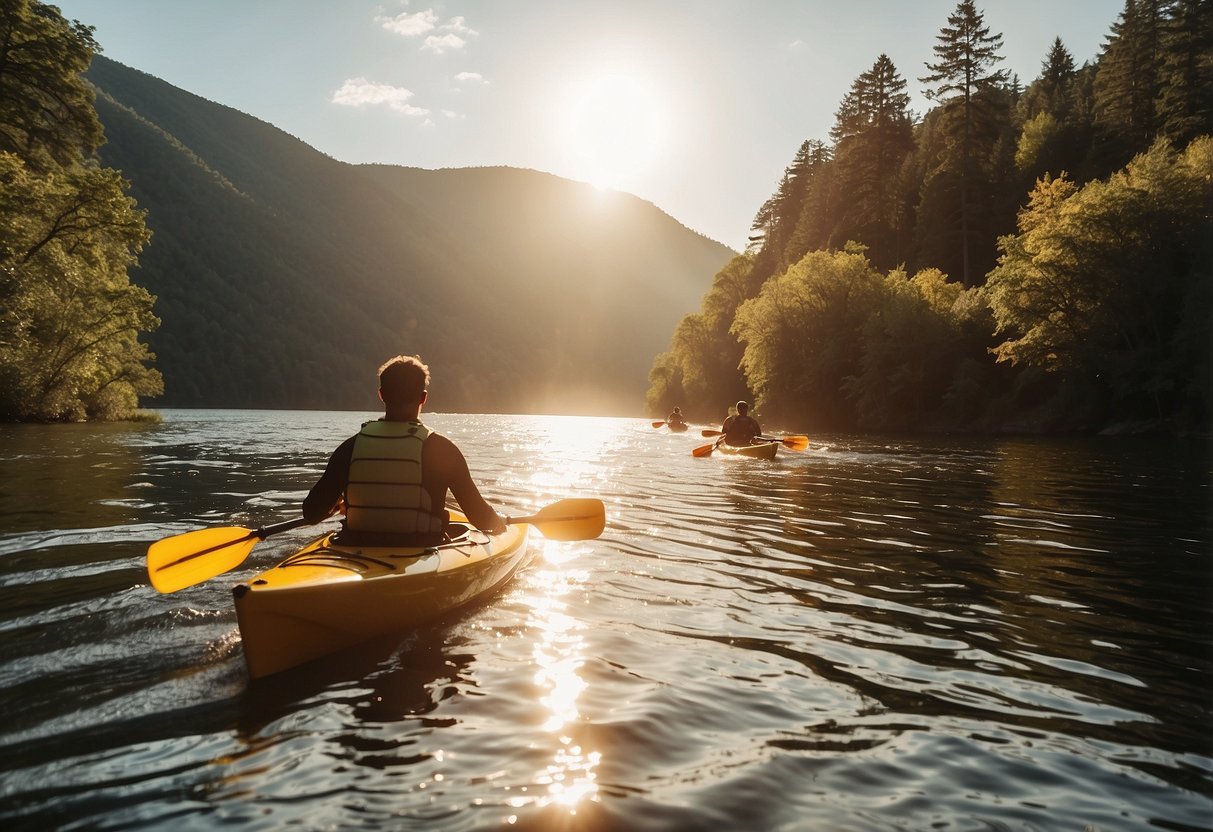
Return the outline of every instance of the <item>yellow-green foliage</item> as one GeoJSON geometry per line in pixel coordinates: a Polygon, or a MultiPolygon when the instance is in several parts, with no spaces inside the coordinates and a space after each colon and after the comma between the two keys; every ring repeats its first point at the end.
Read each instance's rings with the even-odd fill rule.
{"type": "Polygon", "coordinates": [[[0,7],[0,220],[0,420],[67,420],[124,418],[136,409],[139,396],[162,392],[160,374],[144,366],[152,357],[137,335],[159,325],[151,311],[154,298],[128,281],[127,272],[151,237],[118,172],[98,166],[91,158],[102,137],[91,90],[81,77],[96,46],[87,27],[64,20],[56,8],[27,0],[10,0],[0,7]]]}
{"type": "Polygon", "coordinates": [[[1019,234],[1001,238],[1002,257],[987,283],[997,331],[1006,338],[993,349],[998,360],[1099,377],[1117,397],[1145,390],[1161,409],[1164,399],[1191,392],[1193,362],[1203,362],[1200,344],[1208,338],[1211,234],[1210,207],[1213,203],[1213,139],[1204,136],[1178,154],[1162,140],[1106,181],[1094,181],[1080,188],[1063,178],[1040,180],[1019,218],[1019,234]]]}

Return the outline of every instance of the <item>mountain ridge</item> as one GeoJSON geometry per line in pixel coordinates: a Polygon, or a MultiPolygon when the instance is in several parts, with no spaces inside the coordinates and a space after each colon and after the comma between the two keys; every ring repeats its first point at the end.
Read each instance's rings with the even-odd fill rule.
{"type": "Polygon", "coordinates": [[[152,76],[97,55],[87,76],[98,91],[97,106],[108,140],[99,153],[102,162],[123,172],[154,236],[131,278],[157,295],[161,329],[146,336],[165,378],[166,392],[152,406],[374,409],[374,368],[390,354],[418,353],[433,366],[438,384],[431,397],[431,409],[495,412],[635,412],[642,409],[648,369],[680,317],[695,308],[714,275],[734,253],[634,195],[603,191],[544,172],[501,166],[436,169],[339,162],[269,123],[177,88],[152,76]]]}

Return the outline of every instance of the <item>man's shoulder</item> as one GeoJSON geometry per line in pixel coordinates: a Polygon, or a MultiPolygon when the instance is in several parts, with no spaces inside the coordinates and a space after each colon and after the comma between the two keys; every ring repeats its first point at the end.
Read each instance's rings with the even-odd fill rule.
{"type": "Polygon", "coordinates": [[[437,453],[445,456],[459,454],[458,446],[449,438],[441,433],[431,430],[425,441],[425,445],[428,451],[432,453],[437,453]]]}

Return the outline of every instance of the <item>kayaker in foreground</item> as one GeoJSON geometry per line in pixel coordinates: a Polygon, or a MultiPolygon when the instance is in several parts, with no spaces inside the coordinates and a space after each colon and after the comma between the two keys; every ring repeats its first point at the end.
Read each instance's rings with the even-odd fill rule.
{"type": "Polygon", "coordinates": [[[761,434],[761,427],[756,420],[748,415],[749,405],[744,401],[737,401],[736,406],[736,414],[728,416],[724,421],[721,430],[724,435],[721,440],[726,444],[736,446],[746,446],[751,444],[753,439],[761,434]]]}
{"type": "Polygon", "coordinates": [[[471,476],[464,456],[453,442],[423,425],[418,417],[428,395],[429,369],[418,357],[401,355],[388,360],[379,369],[379,397],[386,407],[382,419],[365,423],[359,433],[344,441],[331,455],[325,471],[303,502],[303,517],[316,524],[338,511],[344,501],[345,520],[339,541],[352,544],[425,546],[441,542],[449,517],[444,505],[449,490],[472,525],[493,535],[506,531],[506,521],[484,500],[471,476]]]}

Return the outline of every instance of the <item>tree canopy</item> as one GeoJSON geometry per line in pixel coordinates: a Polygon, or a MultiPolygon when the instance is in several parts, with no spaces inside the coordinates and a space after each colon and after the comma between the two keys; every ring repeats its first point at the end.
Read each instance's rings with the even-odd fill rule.
{"type": "Polygon", "coordinates": [[[137,408],[139,396],[162,392],[160,373],[145,366],[153,358],[137,335],[159,325],[152,311],[154,297],[128,280],[128,271],[150,239],[142,213],[126,193],[127,184],[116,171],[98,166],[93,155],[103,139],[91,88],[81,77],[96,47],[90,28],[64,19],[55,8],[29,0],[0,0],[0,420],[71,420],[127,417],[137,408]]]}

